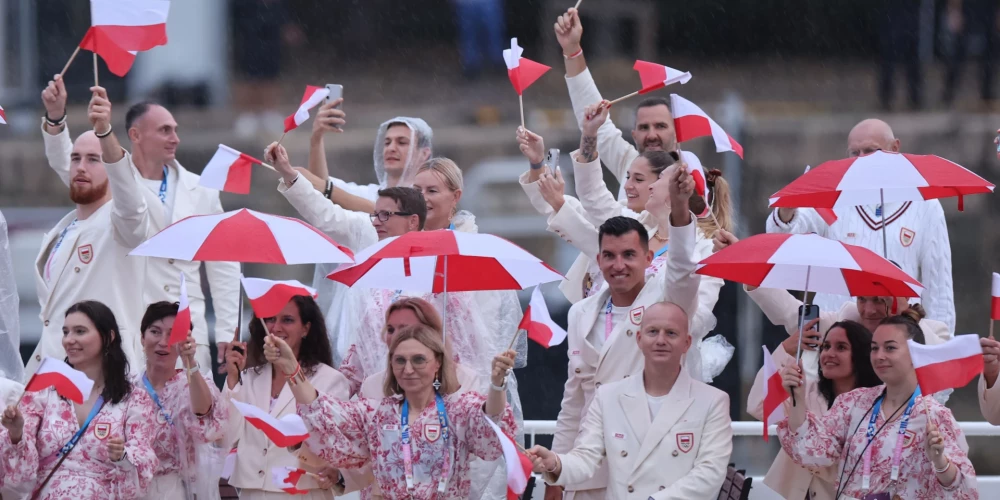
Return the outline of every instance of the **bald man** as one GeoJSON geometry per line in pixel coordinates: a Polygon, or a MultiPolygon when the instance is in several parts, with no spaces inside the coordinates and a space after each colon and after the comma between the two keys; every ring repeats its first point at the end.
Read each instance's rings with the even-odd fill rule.
{"type": "MultiPolygon", "coordinates": [[[[889,259],[895,261],[906,272],[921,282],[926,287],[920,300],[929,318],[945,323],[952,334],[955,328],[955,314],[950,243],[944,213],[939,200],[887,203],[885,209],[886,240],[889,259]]],[[[836,211],[838,220],[828,226],[814,209],[776,209],[767,219],[767,232],[804,234],[812,232],[843,242],[868,248],[879,255],[883,255],[882,214],[880,205],[866,205],[836,211]]],[[[876,119],[867,119],[856,125],[848,135],[848,154],[853,157],[869,154],[875,151],[900,152],[900,143],[887,123],[876,119]]],[[[823,311],[837,311],[849,297],[819,294],[814,301],[823,311]]]]}
{"type": "Polygon", "coordinates": [[[732,434],[728,395],[706,384],[693,380],[682,367],[681,360],[692,344],[688,317],[683,308],[670,302],[658,302],[647,308],[635,337],[643,358],[643,370],[635,376],[604,385],[598,389],[581,426],[580,436],[570,452],[557,454],[540,446],[532,447],[534,472],[543,474],[547,483],[561,486],[575,484],[592,478],[603,461],[608,462],[609,478],[605,499],[649,498],[653,500],[715,498],[723,483],[732,449],[732,434]]]}

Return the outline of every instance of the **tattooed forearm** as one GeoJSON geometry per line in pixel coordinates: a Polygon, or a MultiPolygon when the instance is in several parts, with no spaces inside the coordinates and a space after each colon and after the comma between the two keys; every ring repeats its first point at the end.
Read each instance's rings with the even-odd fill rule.
{"type": "Polygon", "coordinates": [[[597,136],[588,136],[584,135],[581,139],[580,150],[581,155],[586,162],[592,162],[597,159],[598,154],[596,149],[597,145],[597,136]]]}

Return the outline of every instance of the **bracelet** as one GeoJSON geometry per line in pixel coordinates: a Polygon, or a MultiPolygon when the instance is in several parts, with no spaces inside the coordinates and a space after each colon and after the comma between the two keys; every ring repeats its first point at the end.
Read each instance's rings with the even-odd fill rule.
{"type": "Polygon", "coordinates": [[[211,414],[213,409],[214,409],[214,401],[210,406],[210,407],[205,413],[201,414],[200,414],[196,412],[194,413],[196,417],[201,418],[203,418],[211,414]]]}
{"type": "Polygon", "coordinates": [[[297,364],[295,370],[294,369],[292,373],[282,373],[287,376],[285,377],[291,378],[295,377],[299,372],[301,368],[301,364],[297,364]]]}
{"type": "Polygon", "coordinates": [[[200,372],[200,366],[196,361],[192,366],[186,369],[186,374],[189,375],[200,372]]]}
{"type": "Polygon", "coordinates": [[[50,118],[46,112],[44,116],[44,121],[45,119],[46,124],[52,127],[57,127],[62,125],[66,123],[68,116],[68,114],[64,112],[64,115],[58,120],[54,120],[50,118]]]}
{"type": "Polygon", "coordinates": [[[574,59],[582,55],[583,51],[582,46],[579,50],[571,55],[566,56],[568,55],[563,54],[565,59],[574,59]]]}
{"type": "Polygon", "coordinates": [[[102,139],[107,137],[111,134],[113,130],[113,126],[109,126],[109,128],[106,132],[102,133],[97,133],[95,130],[95,134],[97,138],[102,139]]]}
{"type": "Polygon", "coordinates": [[[949,458],[947,463],[944,468],[940,469],[939,470],[936,466],[932,465],[936,474],[941,474],[947,472],[950,468],[952,464],[951,460],[949,458]]]}
{"type": "Polygon", "coordinates": [[[536,170],[540,169],[544,166],[544,162],[539,162],[541,163],[530,163],[530,167],[532,170],[536,170]]]}
{"type": "Polygon", "coordinates": [[[328,179],[327,182],[326,188],[323,194],[327,199],[331,199],[334,187],[334,185],[332,181],[328,179]]]}

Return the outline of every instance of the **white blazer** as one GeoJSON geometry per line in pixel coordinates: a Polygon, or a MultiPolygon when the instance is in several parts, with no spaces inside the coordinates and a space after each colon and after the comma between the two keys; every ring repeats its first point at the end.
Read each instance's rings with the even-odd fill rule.
{"type": "MultiPolygon", "coordinates": [[[[794,335],[798,332],[799,309],[803,303],[784,290],[763,288],[758,288],[747,292],[753,301],[757,304],[772,323],[779,326],[784,326],[789,335],[794,335]]],[[[860,316],[858,312],[856,302],[848,301],[842,305],[839,310],[829,311],[820,310],[820,320],[818,326],[820,333],[824,333],[836,322],[847,320],[860,322],[860,316]]],[[[944,323],[926,318],[918,322],[923,331],[927,345],[934,345],[943,343],[952,338],[952,333],[944,323]]],[[[814,379],[818,376],[818,351],[802,351],[803,368],[808,376],[814,379]]]]}
{"type": "Polygon", "coordinates": [[[568,453],[560,455],[562,470],[558,479],[546,473],[545,481],[563,486],[588,480],[604,461],[611,472],[605,498],[615,500],[662,500],[715,499],[725,478],[732,449],[732,434],[728,394],[691,378],[683,368],[678,377],[655,417],[651,418],[641,370],[636,376],[607,385],[600,389],[584,420],[577,445],[568,453]]]}
{"type": "MultiPolygon", "coordinates": [[[[569,356],[568,375],[553,442],[553,450],[559,453],[568,453],[577,442],[582,418],[586,413],[596,389],[605,384],[621,380],[639,372],[644,361],[633,336],[639,328],[645,308],[662,301],[672,302],[680,306],[691,318],[695,318],[701,276],[693,274],[696,263],[693,259],[695,242],[696,220],[692,215],[692,222],[688,226],[671,228],[672,243],[668,250],[668,262],[665,269],[649,278],[631,307],[629,317],[623,322],[614,326],[611,334],[599,352],[586,339],[610,296],[608,288],[571,306],[568,319],[568,344],[569,356]]],[[[603,488],[607,486],[607,469],[603,466],[591,479],[574,482],[567,490],[587,490],[603,488]]]]}
{"type": "MultiPolygon", "coordinates": [[[[138,210],[126,214],[119,211],[113,237],[121,245],[131,250],[172,223],[193,215],[216,214],[224,212],[217,191],[200,186],[198,175],[187,171],[176,160],[166,165],[175,171],[178,182],[172,213],[168,218],[160,208],[161,202],[158,196],[141,185],[140,174],[132,162],[131,156],[127,151],[124,158],[115,164],[105,164],[113,199],[128,199],[128,204],[137,206],[138,210]]],[[[145,285],[140,296],[145,305],[164,300],[173,302],[179,300],[180,273],[185,275],[192,316],[193,335],[198,344],[208,346],[209,337],[205,314],[205,296],[202,290],[200,262],[153,258],[146,258],[142,271],[134,276],[145,276],[145,285]]],[[[239,265],[233,262],[206,262],[205,266],[216,319],[215,325],[216,341],[231,342],[236,328],[240,294],[239,265]]],[[[43,131],[47,158],[50,166],[68,187],[70,180],[70,155],[73,146],[67,126],[60,134],[53,136],[43,131]]],[[[140,317],[130,326],[138,331],[140,317]]]]}
{"type": "Polygon", "coordinates": [[[65,358],[65,352],[62,346],[62,328],[66,312],[71,305],[83,300],[96,300],[108,306],[114,313],[123,342],[122,347],[133,371],[143,368],[139,326],[147,304],[141,299],[145,282],[145,258],[127,256],[130,249],[116,241],[114,234],[123,217],[139,213],[139,208],[131,200],[115,198],[101,207],[87,219],[76,223],[76,229],[65,237],[61,247],[72,249],[64,263],[53,261],[50,271],[53,280],[49,284],[44,278],[47,261],[62,232],[77,216],[76,211],[70,212],[51,230],[45,234],[33,269],[40,308],[42,331],[39,341],[25,368],[25,377],[31,377],[44,357],[65,358]]]}
{"type": "MultiPolygon", "coordinates": [[[[281,490],[272,484],[271,468],[287,466],[303,468],[310,472],[317,472],[323,463],[304,446],[296,453],[289,452],[287,448],[279,448],[265,436],[263,432],[249,425],[234,405],[230,407],[231,416],[225,442],[231,446],[236,444],[237,452],[234,470],[229,479],[229,484],[242,489],[264,491],[281,494],[281,490]]],[[[234,400],[253,405],[277,418],[296,414],[296,402],[287,383],[282,389],[272,409],[271,406],[272,364],[265,364],[257,371],[251,367],[242,373],[243,382],[230,390],[227,383],[222,393],[227,402],[234,400]]],[[[340,372],[324,364],[320,364],[312,375],[307,377],[318,392],[329,394],[338,399],[346,400],[350,398],[348,381],[340,372]]],[[[317,489],[318,485],[313,477],[303,476],[298,483],[298,489],[317,489]]],[[[304,498],[332,498],[334,492],[317,490],[304,498]]]]}

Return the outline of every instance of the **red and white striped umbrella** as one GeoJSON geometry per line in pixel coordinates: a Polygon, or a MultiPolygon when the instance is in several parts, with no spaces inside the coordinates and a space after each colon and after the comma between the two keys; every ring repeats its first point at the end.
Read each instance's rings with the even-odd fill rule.
{"type": "Polygon", "coordinates": [[[967,195],[993,192],[995,185],[954,162],[932,155],[918,155],[877,151],[864,156],[826,162],[809,171],[771,196],[769,206],[785,208],[850,208],[854,206],[934,199],[957,196],[959,211],[964,208],[963,197],[967,195]]]}
{"type": "Polygon", "coordinates": [[[167,227],[135,248],[129,255],[179,259],[191,261],[222,261],[292,265],[316,263],[353,263],[353,254],[350,249],[343,247],[314,227],[298,219],[267,214],[246,209],[218,214],[190,216],[167,227]]]}
{"type": "Polygon", "coordinates": [[[810,234],[759,234],[740,241],[699,262],[696,273],[716,277],[757,287],[795,290],[853,296],[919,297],[924,287],[892,263],[868,249],[810,234]]]}
{"type": "Polygon", "coordinates": [[[490,234],[467,233],[449,230],[416,231],[383,240],[357,253],[354,266],[342,266],[326,277],[353,287],[398,289],[433,293],[496,290],[519,290],[540,284],[564,279],[562,275],[530,253],[507,240],[490,234]]]}

